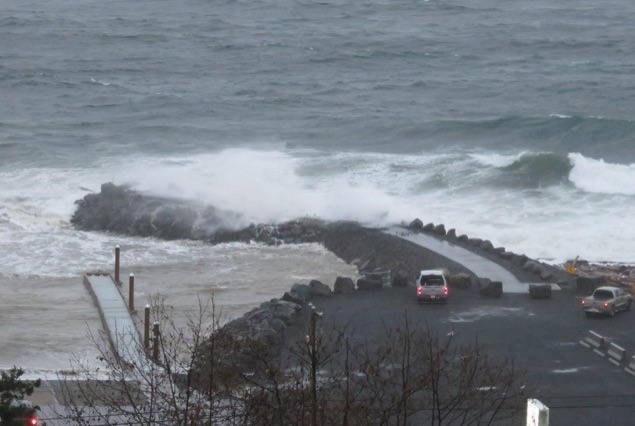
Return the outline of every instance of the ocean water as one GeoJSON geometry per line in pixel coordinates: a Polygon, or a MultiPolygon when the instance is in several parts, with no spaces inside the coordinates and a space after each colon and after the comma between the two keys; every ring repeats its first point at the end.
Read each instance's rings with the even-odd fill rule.
{"type": "MultiPolygon", "coordinates": [[[[99,323],[86,295],[71,293],[85,270],[109,268],[115,243],[125,247],[128,268],[142,271],[157,281],[171,269],[186,276],[174,296],[184,306],[204,288],[224,288],[222,304],[235,315],[243,308],[244,289],[258,287],[258,295],[248,305],[274,297],[297,276],[308,279],[327,269],[355,273],[315,246],[271,249],[246,245],[210,247],[197,242],[153,240],[76,231],[69,224],[75,201],[110,180],[145,192],[203,202],[240,213],[242,220],[225,225],[235,228],[253,222],[275,222],[301,216],[355,220],[379,226],[420,218],[556,264],[577,256],[594,261],[635,262],[635,75],[635,3],[626,0],[504,1],[431,0],[307,1],[87,1],[53,0],[48,2],[0,0],[0,311],[4,340],[0,354],[0,367],[14,362],[22,350],[11,331],[20,326],[10,307],[26,305],[32,296],[65,300],[88,325],[99,323]],[[241,279],[213,278],[223,260],[230,269],[240,264],[241,279]]],[[[78,348],[86,327],[54,310],[41,323],[70,326],[78,348]]],[[[26,363],[35,368],[61,368],[37,356],[26,363]]],[[[176,287],[156,284],[165,292],[176,287]]]]}

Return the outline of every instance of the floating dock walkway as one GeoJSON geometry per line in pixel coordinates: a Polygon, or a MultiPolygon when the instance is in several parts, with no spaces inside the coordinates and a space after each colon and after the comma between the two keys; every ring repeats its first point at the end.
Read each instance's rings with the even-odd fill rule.
{"type": "Polygon", "coordinates": [[[86,274],[83,281],[98,308],[104,329],[113,350],[123,362],[139,366],[147,363],[140,336],[129,310],[113,278],[108,274],[86,274]]]}

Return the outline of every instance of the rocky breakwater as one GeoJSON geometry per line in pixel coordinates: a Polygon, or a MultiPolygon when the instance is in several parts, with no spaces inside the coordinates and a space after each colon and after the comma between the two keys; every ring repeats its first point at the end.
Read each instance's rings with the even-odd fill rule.
{"type": "MultiPolygon", "coordinates": [[[[317,299],[333,297],[335,295],[350,295],[370,289],[363,286],[364,278],[357,279],[357,288],[352,277],[337,277],[332,287],[317,280],[312,280],[307,284],[296,283],[279,298],[275,298],[265,302],[241,316],[226,323],[215,334],[217,344],[215,348],[216,354],[213,358],[216,362],[215,368],[226,381],[232,382],[245,373],[252,374],[260,367],[264,359],[266,363],[285,364],[281,357],[285,350],[292,347],[298,343],[297,338],[306,334],[305,327],[312,308],[312,302],[317,299]]],[[[212,359],[206,355],[198,361],[197,367],[204,377],[212,359]]],[[[211,352],[203,349],[202,353],[208,354],[211,352]]]]}
{"type": "Polygon", "coordinates": [[[391,280],[401,285],[413,283],[419,270],[432,267],[444,267],[454,272],[471,273],[461,265],[422,247],[376,229],[364,227],[355,222],[327,222],[310,218],[303,218],[275,224],[253,224],[241,227],[245,220],[240,214],[211,206],[202,205],[194,202],[142,194],[127,187],[105,182],[98,193],[89,194],[76,202],[77,208],[70,221],[76,228],[91,231],[101,231],[166,239],[192,239],[206,241],[210,243],[233,242],[257,242],[265,244],[300,243],[313,242],[320,243],[345,261],[355,264],[368,281],[362,283],[362,287],[377,288],[375,281],[386,279],[381,271],[391,271],[391,280]]]}
{"type": "MultiPolygon", "coordinates": [[[[284,332],[287,327],[294,325],[297,317],[313,298],[320,297],[330,297],[334,293],[329,286],[317,280],[311,280],[308,285],[296,283],[280,298],[275,298],[263,303],[242,316],[231,321],[224,325],[223,330],[235,336],[247,336],[269,347],[278,347],[283,341],[285,336],[284,332]]],[[[341,280],[353,280],[349,278],[339,277],[337,282],[341,280]]]]}
{"type": "Polygon", "coordinates": [[[254,241],[269,244],[313,242],[321,242],[323,238],[325,223],[319,220],[304,218],[278,224],[254,224],[244,227],[239,226],[246,221],[240,214],[190,201],[141,194],[127,187],[105,182],[99,193],[89,194],[76,202],[77,208],[70,221],[76,228],[91,231],[105,231],[146,237],[148,236],[165,239],[188,239],[203,240],[213,243],[237,241],[247,242],[254,241]]]}

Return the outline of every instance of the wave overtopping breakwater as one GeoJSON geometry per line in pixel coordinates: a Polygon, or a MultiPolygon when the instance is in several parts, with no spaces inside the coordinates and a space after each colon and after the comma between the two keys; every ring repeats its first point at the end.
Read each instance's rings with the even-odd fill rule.
{"type": "MultiPolygon", "coordinates": [[[[234,218],[232,213],[195,204],[190,205],[178,200],[143,195],[124,186],[117,186],[111,183],[102,184],[100,194],[90,194],[77,202],[78,207],[71,221],[79,229],[107,231],[168,239],[195,239],[212,243],[231,242],[257,242],[269,244],[319,242],[334,253],[349,262],[366,258],[365,266],[358,266],[361,271],[376,268],[402,268],[405,263],[404,259],[411,258],[414,248],[400,240],[399,245],[377,228],[365,228],[358,223],[341,221],[329,222],[316,219],[303,218],[275,224],[254,224],[238,229],[229,229],[223,217],[234,218]]],[[[514,256],[500,248],[494,249],[492,242],[475,239],[476,243],[468,246],[483,253],[487,258],[489,252],[502,255],[493,257],[499,262],[503,262],[511,270],[524,275],[517,269],[531,259],[526,256],[514,256]]],[[[423,266],[435,267],[448,265],[455,270],[465,270],[462,266],[438,254],[428,254],[427,260],[417,257],[409,265],[408,275],[413,275],[423,266]]],[[[447,234],[442,224],[433,229],[442,229],[438,236],[450,238],[459,242],[467,239],[466,235],[457,239],[454,230],[447,234]]],[[[432,223],[424,227],[418,219],[409,228],[416,230],[432,230],[432,223]]],[[[546,273],[544,268],[535,269],[540,279],[547,280],[552,279],[553,273],[546,273]]]]}
{"type": "Polygon", "coordinates": [[[111,183],[101,185],[101,192],[97,194],[89,194],[77,202],[78,207],[70,222],[79,229],[106,231],[146,237],[150,236],[165,239],[185,239],[204,240],[212,243],[233,242],[247,242],[254,241],[268,244],[311,242],[322,241],[324,231],[324,222],[314,219],[299,219],[275,225],[262,224],[249,226],[241,229],[234,229],[233,225],[241,215],[209,206],[204,206],[179,200],[153,196],[142,195],[124,186],[118,186],[111,183]]]}

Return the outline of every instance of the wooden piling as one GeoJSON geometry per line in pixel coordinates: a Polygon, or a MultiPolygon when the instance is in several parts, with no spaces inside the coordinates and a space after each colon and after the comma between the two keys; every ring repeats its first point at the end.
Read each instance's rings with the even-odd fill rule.
{"type": "Polygon", "coordinates": [[[134,275],[135,274],[131,273],[129,279],[129,309],[130,311],[134,311],[134,275]]]}
{"type": "Polygon", "coordinates": [[[153,350],[152,357],[154,362],[157,363],[159,362],[159,349],[160,339],[159,335],[160,333],[159,328],[159,324],[160,323],[156,322],[153,325],[153,350]]]}
{"type": "Polygon", "coordinates": [[[149,337],[150,329],[150,306],[146,304],[144,311],[144,336],[143,334],[144,342],[144,348],[146,351],[149,350],[149,346],[150,336],[149,337]]]}
{"type": "Polygon", "coordinates": [[[115,269],[114,273],[115,275],[114,279],[116,284],[119,285],[121,284],[120,279],[120,246],[116,244],[115,251],[115,269]]]}

